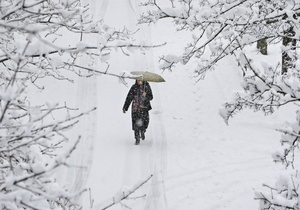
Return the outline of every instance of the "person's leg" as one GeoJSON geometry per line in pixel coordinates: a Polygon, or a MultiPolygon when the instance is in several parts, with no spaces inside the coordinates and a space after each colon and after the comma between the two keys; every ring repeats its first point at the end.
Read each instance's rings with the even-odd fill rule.
{"type": "Polygon", "coordinates": [[[141,130],[140,134],[141,132],[141,139],[144,140],[145,140],[145,130],[141,130]]]}
{"type": "Polygon", "coordinates": [[[138,115],[136,112],[132,112],[132,128],[134,132],[134,137],[136,141],[135,142],[136,145],[138,145],[140,141],[140,133],[139,129],[137,125],[138,115]]]}
{"type": "Polygon", "coordinates": [[[136,142],[135,143],[137,146],[140,142],[140,131],[138,130],[134,130],[134,134],[136,142]]]}

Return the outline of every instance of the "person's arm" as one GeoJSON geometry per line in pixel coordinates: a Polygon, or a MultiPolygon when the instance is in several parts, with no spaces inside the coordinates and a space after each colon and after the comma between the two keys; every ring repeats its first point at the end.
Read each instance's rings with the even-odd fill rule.
{"type": "Polygon", "coordinates": [[[122,109],[125,114],[128,109],[133,99],[133,87],[131,87],[131,88],[127,95],[125,102],[123,106],[123,109],[122,109]]]}

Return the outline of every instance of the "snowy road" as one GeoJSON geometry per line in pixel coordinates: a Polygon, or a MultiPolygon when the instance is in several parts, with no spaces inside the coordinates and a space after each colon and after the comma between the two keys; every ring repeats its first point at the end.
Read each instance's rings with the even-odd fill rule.
{"type": "MultiPolygon", "coordinates": [[[[87,110],[95,106],[98,108],[95,114],[90,115],[82,120],[77,132],[82,134],[82,140],[75,155],[75,164],[86,168],[77,168],[70,170],[69,174],[75,174],[73,189],[75,191],[85,186],[89,188],[91,193],[91,199],[87,193],[80,199],[85,208],[101,209],[113,201],[120,191],[130,188],[140,181],[145,179],[153,173],[153,177],[145,187],[141,188],[136,196],[142,196],[142,198],[135,200],[126,201],[112,207],[111,209],[123,209],[123,205],[129,205],[133,208],[140,209],[166,209],[164,186],[164,176],[166,160],[166,137],[164,133],[163,121],[160,115],[161,112],[160,107],[156,107],[151,115],[151,124],[146,134],[146,140],[142,142],[138,147],[134,145],[133,131],[131,130],[130,111],[125,116],[121,111],[128,89],[114,78],[109,78],[105,76],[99,76],[86,79],[79,79],[77,91],[78,107],[82,110],[87,110]],[[88,202],[93,198],[93,203],[88,202]]],[[[122,28],[124,23],[129,28],[136,31],[136,17],[135,10],[137,9],[135,1],[124,1],[120,0],[110,1],[106,1],[100,2],[91,2],[91,9],[92,13],[98,20],[103,18],[106,23],[112,26],[122,28]]],[[[154,69],[153,60],[153,54],[149,50],[146,55],[136,52],[129,57],[124,56],[121,52],[117,52],[112,58],[110,71],[118,74],[123,71],[139,70],[144,69],[154,69]]],[[[149,28],[141,28],[137,42],[144,41],[151,45],[151,32],[149,28]]],[[[159,104],[159,96],[158,91],[154,85],[153,90],[155,98],[153,103],[159,104]]],[[[128,81],[130,86],[135,81],[128,81]]]]}
{"type": "Polygon", "coordinates": [[[162,110],[160,104],[160,98],[158,88],[153,90],[156,94],[156,99],[157,111],[154,110],[154,114],[152,115],[153,121],[152,125],[153,135],[154,140],[153,143],[153,157],[151,157],[153,160],[153,176],[150,191],[148,197],[147,195],[147,200],[145,208],[147,210],[163,209],[161,210],[167,209],[167,204],[165,192],[165,178],[167,159],[167,138],[165,132],[164,121],[161,115],[162,110]]]}

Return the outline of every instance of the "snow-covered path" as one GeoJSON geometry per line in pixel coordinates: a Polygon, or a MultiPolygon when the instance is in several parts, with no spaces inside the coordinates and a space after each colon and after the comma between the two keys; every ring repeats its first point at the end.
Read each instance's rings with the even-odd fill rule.
{"type": "MultiPolygon", "coordinates": [[[[151,124],[146,134],[146,139],[137,148],[134,144],[133,132],[131,126],[130,111],[125,116],[121,110],[126,96],[129,89],[118,83],[117,79],[100,76],[96,78],[96,84],[92,81],[87,83],[80,81],[79,92],[85,92],[83,99],[91,95],[90,90],[97,99],[98,97],[97,112],[93,119],[97,116],[97,132],[95,140],[86,139],[80,150],[84,150],[82,159],[87,160],[93,155],[93,162],[89,163],[90,168],[88,178],[86,185],[91,191],[91,197],[95,202],[91,205],[87,193],[82,199],[85,208],[92,207],[95,209],[100,209],[110,204],[120,191],[131,187],[141,180],[146,179],[149,175],[153,174],[153,178],[142,191],[142,197],[141,202],[133,202],[137,209],[164,209],[165,203],[162,177],[163,175],[166,150],[165,142],[165,138],[161,124],[162,120],[158,110],[154,116],[151,115],[151,124]],[[93,147],[89,149],[86,146],[92,143],[93,147]],[[97,90],[92,90],[88,87],[94,86],[97,90]],[[144,195],[148,194],[146,202],[144,195]],[[91,152],[95,154],[85,154],[91,152]]],[[[122,27],[121,23],[135,31],[135,26],[136,16],[135,12],[136,6],[132,1],[108,1],[104,1],[100,5],[93,5],[92,9],[98,6],[99,10],[94,12],[100,18],[104,18],[105,22],[117,27],[122,27]],[[114,11],[118,11],[118,18],[115,17],[114,11]]],[[[112,60],[109,72],[119,73],[125,71],[147,69],[154,69],[153,64],[153,57],[148,50],[148,54],[144,55],[137,52],[129,57],[123,56],[121,52],[117,52],[112,60]]],[[[138,39],[144,40],[151,45],[151,32],[147,29],[142,28],[138,39]]],[[[116,205],[111,209],[120,209],[126,202],[121,205],[116,205]]],[[[159,103],[159,96],[155,94],[155,100],[159,103]]],[[[87,104],[92,105],[88,100],[82,100],[87,104]]],[[[76,185],[81,185],[80,181],[76,181],[76,185]]],[[[135,81],[128,81],[130,86],[135,81]]],[[[78,164],[83,163],[79,161],[78,164]]]]}

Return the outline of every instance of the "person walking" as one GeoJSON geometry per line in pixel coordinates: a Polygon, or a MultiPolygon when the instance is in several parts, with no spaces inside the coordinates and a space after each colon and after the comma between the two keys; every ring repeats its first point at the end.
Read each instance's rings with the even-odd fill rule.
{"type": "Polygon", "coordinates": [[[149,121],[149,110],[151,110],[152,109],[150,101],[153,99],[152,91],[150,86],[148,82],[140,80],[136,80],[135,84],[133,84],[128,93],[123,107],[123,113],[127,112],[130,105],[132,102],[132,110],[131,114],[132,118],[132,130],[134,131],[135,143],[137,146],[140,142],[140,139],[144,140],[145,138],[145,134],[147,127],[148,129],[149,121]]]}

